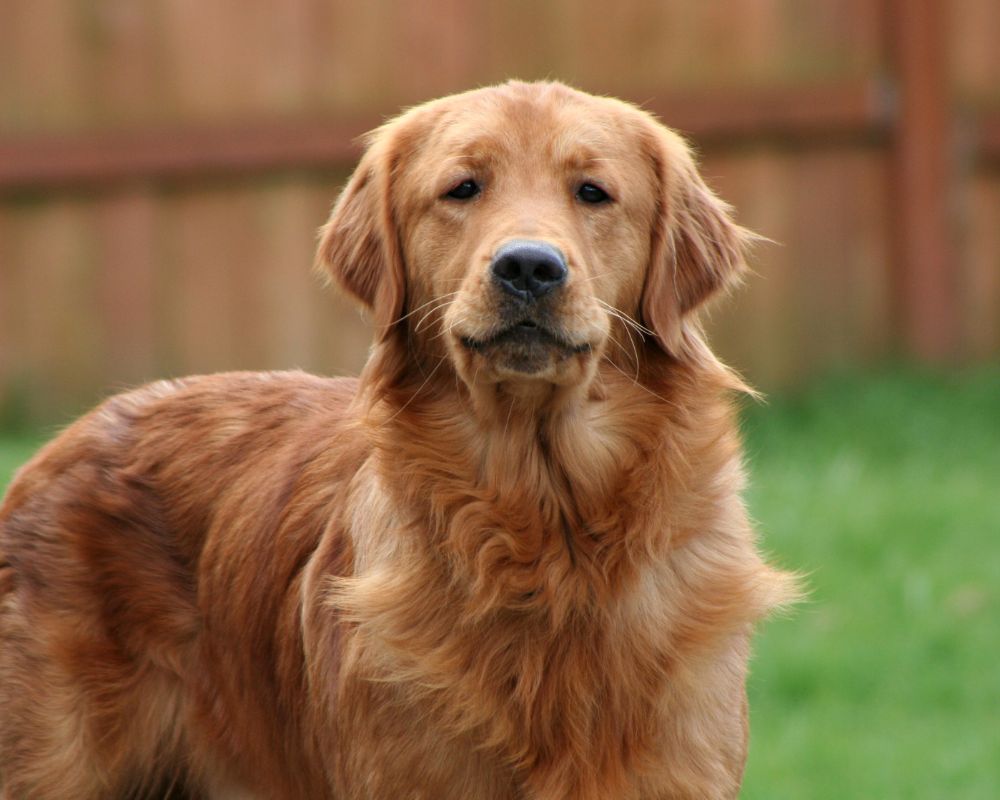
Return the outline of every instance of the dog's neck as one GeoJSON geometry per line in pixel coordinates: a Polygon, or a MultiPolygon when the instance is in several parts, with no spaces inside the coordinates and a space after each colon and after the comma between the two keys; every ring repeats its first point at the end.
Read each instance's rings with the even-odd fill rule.
{"type": "MultiPolygon", "coordinates": [[[[495,388],[491,397],[475,397],[443,361],[437,374],[415,369],[390,346],[374,351],[369,371],[363,375],[359,401],[367,406],[367,430],[374,447],[381,482],[397,507],[411,509],[415,517],[435,521],[432,544],[465,583],[492,593],[491,602],[501,606],[537,606],[559,617],[571,607],[605,600],[636,579],[642,560],[661,555],[682,531],[669,529],[663,520],[679,518],[666,508],[692,502],[687,480],[681,481],[670,466],[703,452],[714,454],[711,461],[691,467],[710,487],[714,471],[725,468],[724,460],[737,458],[735,440],[731,449],[711,446],[701,438],[718,435],[721,420],[697,420],[699,404],[680,396],[722,392],[726,389],[709,375],[660,359],[645,366],[636,378],[609,364],[586,390],[529,395],[495,388]]],[[[702,403],[706,409],[717,409],[726,404],[702,403]]]]}
{"type": "Polygon", "coordinates": [[[675,416],[678,400],[671,397],[678,383],[692,380],[687,371],[660,355],[627,372],[608,361],[586,385],[562,386],[538,380],[514,380],[471,385],[460,379],[446,358],[414,366],[412,349],[393,343],[377,346],[362,377],[360,396],[376,446],[397,464],[423,442],[432,446],[434,452],[450,451],[451,463],[463,470],[466,481],[500,495],[523,491],[526,478],[535,477],[534,487],[602,495],[638,449],[654,450],[675,416]]]}

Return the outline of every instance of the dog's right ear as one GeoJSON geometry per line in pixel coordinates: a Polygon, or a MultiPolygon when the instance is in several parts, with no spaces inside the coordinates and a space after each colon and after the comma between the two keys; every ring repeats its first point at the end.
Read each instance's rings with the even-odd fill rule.
{"type": "Polygon", "coordinates": [[[401,316],[405,298],[405,280],[390,191],[393,164],[390,132],[386,126],[370,134],[366,152],[337,201],[328,221],[321,229],[316,261],[316,268],[330,275],[347,294],[354,298],[371,314],[376,325],[375,341],[385,340],[401,316]]]}

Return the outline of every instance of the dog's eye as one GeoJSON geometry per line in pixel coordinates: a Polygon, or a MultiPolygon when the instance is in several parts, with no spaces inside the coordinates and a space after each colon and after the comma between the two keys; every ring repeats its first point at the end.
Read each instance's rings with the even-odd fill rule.
{"type": "Polygon", "coordinates": [[[466,179],[459,183],[446,193],[446,197],[459,200],[467,200],[479,194],[481,190],[479,185],[475,181],[470,179],[466,179]]]}
{"type": "Polygon", "coordinates": [[[592,183],[584,183],[578,189],[576,195],[579,200],[591,204],[598,204],[607,202],[611,199],[607,192],[598,186],[592,183]]]}

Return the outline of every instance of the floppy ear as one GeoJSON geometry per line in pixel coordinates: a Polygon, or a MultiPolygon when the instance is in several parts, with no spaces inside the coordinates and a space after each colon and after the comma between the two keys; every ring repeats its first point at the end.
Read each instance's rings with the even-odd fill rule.
{"type": "Polygon", "coordinates": [[[375,337],[378,342],[387,338],[395,322],[401,317],[405,293],[404,270],[394,221],[390,190],[393,167],[389,137],[384,127],[370,136],[368,149],[336,202],[329,220],[321,229],[316,261],[317,268],[329,274],[345,292],[357,300],[372,315],[377,327],[375,337]]]}
{"type": "Polygon", "coordinates": [[[680,136],[657,124],[650,148],[659,194],[653,225],[650,261],[641,303],[641,311],[645,325],[653,331],[660,348],[680,358],[685,352],[686,318],[711,296],[734,285],[746,269],[745,254],[749,244],[759,237],[734,223],[730,215],[730,207],[710,190],[699,175],[690,149],[680,136]]]}

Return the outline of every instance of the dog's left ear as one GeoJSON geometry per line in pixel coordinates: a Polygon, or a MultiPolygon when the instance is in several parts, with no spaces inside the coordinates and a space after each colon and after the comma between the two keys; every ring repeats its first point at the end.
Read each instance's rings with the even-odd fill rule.
{"type": "Polygon", "coordinates": [[[734,223],[730,214],[730,207],[709,189],[698,172],[690,149],[681,137],[656,123],[647,142],[658,191],[658,201],[653,224],[650,258],[641,304],[643,323],[653,331],[659,346],[676,357],[682,357],[686,350],[687,318],[710,297],[733,286],[746,269],[745,256],[749,245],[759,237],[734,223]]]}
{"type": "Polygon", "coordinates": [[[367,150],[338,199],[328,221],[321,229],[316,261],[316,268],[332,276],[341,289],[357,301],[372,317],[376,325],[375,340],[381,341],[387,338],[401,314],[405,298],[404,270],[394,218],[391,195],[392,175],[394,168],[393,129],[390,123],[369,135],[367,150]]]}

